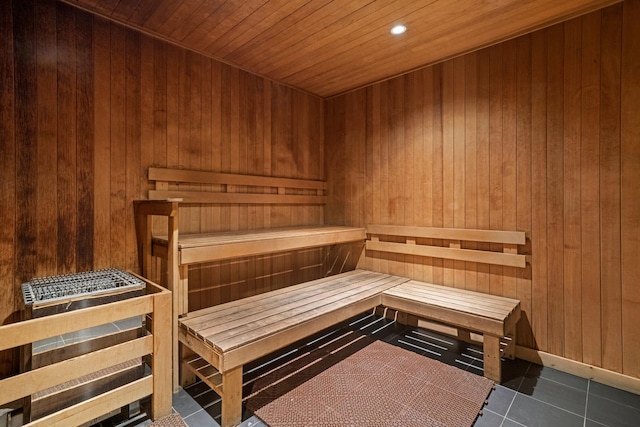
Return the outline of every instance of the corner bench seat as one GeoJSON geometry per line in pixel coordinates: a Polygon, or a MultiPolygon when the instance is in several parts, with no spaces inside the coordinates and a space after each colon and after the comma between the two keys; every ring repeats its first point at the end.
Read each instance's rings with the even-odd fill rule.
{"type": "Polygon", "coordinates": [[[513,332],[520,315],[520,301],[415,281],[406,278],[363,270],[349,272],[313,281],[189,313],[179,320],[180,325],[179,340],[196,353],[185,361],[183,367],[198,376],[222,397],[222,427],[234,426],[240,422],[242,399],[242,366],[247,363],[312,334],[380,305],[410,314],[451,324],[484,334],[485,376],[500,382],[500,338],[513,332]]]}
{"type": "MultiPolygon", "coordinates": [[[[338,244],[356,241],[364,241],[367,231],[363,228],[335,226],[298,226],[267,229],[192,234],[180,233],[178,237],[178,264],[183,265],[208,262],[226,259],[308,248],[313,247],[338,244]]],[[[152,240],[152,255],[165,258],[169,239],[165,236],[154,236],[152,240]]]]}
{"type": "Polygon", "coordinates": [[[501,350],[506,358],[514,359],[516,338],[516,325],[521,316],[520,301],[514,299],[410,280],[382,292],[381,304],[386,307],[419,317],[483,334],[484,376],[497,382],[501,382],[501,350]],[[508,337],[508,346],[502,350],[500,341],[504,337],[508,337]]]}

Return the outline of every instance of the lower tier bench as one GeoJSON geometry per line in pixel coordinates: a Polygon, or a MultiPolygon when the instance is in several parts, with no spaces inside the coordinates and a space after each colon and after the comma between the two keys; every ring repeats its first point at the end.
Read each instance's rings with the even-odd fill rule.
{"type": "Polygon", "coordinates": [[[423,318],[483,334],[484,376],[499,383],[501,382],[501,340],[504,336],[509,338],[508,346],[502,351],[505,357],[513,359],[516,340],[516,325],[521,316],[520,301],[513,299],[453,288],[411,280],[398,285],[383,292],[381,302],[383,306],[423,318]]]}
{"type": "Polygon", "coordinates": [[[222,399],[222,427],[238,425],[241,420],[242,390],[242,366],[247,363],[372,308],[380,304],[380,295],[384,291],[409,279],[361,270],[345,273],[297,285],[190,313],[179,321],[180,325],[179,340],[197,354],[183,365],[210,386],[222,399]]]}
{"type": "MultiPolygon", "coordinates": [[[[243,365],[358,314],[381,305],[419,317],[438,321],[480,333],[484,335],[485,376],[500,383],[500,339],[515,332],[515,326],[520,316],[520,302],[516,300],[414,281],[406,278],[362,270],[350,272],[313,281],[193,312],[180,319],[179,341],[197,354],[185,359],[183,367],[200,378],[222,397],[222,427],[230,427],[240,423],[242,403],[242,373],[243,365]]],[[[511,335],[513,345],[516,335],[511,335]]]]}

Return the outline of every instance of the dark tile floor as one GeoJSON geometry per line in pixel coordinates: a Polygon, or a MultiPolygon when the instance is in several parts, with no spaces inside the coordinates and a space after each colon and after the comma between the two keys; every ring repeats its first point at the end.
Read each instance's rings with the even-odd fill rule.
{"type": "MultiPolygon", "coordinates": [[[[640,426],[640,396],[552,369],[516,359],[503,361],[503,382],[494,389],[489,396],[488,403],[475,423],[475,427],[511,427],[515,426],[538,427],[603,427],[640,426]]],[[[347,322],[245,367],[245,381],[250,381],[255,372],[263,372],[299,356],[314,347],[331,340],[348,330],[358,331],[476,374],[482,375],[482,348],[422,329],[407,327],[370,314],[364,314],[347,322]]],[[[197,383],[174,395],[173,406],[190,427],[217,426],[220,420],[220,401],[216,394],[202,383],[197,383]]],[[[244,413],[242,427],[266,427],[265,423],[250,413],[244,413]]],[[[140,426],[148,425],[148,420],[136,423],[140,426]]]]}

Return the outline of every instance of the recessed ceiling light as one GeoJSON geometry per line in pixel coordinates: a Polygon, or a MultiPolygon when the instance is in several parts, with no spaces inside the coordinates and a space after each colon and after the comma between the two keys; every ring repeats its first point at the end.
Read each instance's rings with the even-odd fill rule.
{"type": "Polygon", "coordinates": [[[399,24],[400,25],[396,25],[391,29],[391,33],[395,35],[399,35],[404,33],[405,31],[406,33],[406,26],[399,24]]]}

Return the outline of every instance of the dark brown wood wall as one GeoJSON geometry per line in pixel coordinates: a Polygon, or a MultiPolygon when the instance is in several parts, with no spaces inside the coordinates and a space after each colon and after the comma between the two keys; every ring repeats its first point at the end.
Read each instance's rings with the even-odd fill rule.
{"type": "Polygon", "coordinates": [[[328,101],[326,113],[326,149],[330,199],[325,215],[328,223],[360,225],[372,223],[514,230],[525,230],[528,244],[520,251],[532,256],[525,270],[460,262],[367,254],[364,265],[375,270],[391,272],[433,282],[521,299],[525,315],[519,326],[519,344],[640,378],[640,118],[640,1],[630,0],[618,5],[328,101]]]}
{"type": "MultiPolygon", "coordinates": [[[[0,323],[11,321],[21,303],[20,284],[34,277],[110,267],[138,271],[132,200],[145,197],[150,185],[145,174],[150,165],[314,179],[323,179],[323,100],[317,98],[124,28],[52,0],[0,1],[0,181],[3,187],[0,196],[0,323]]],[[[306,251],[296,255],[288,254],[214,265],[192,272],[193,303],[211,303],[289,283],[319,273],[318,268],[301,270],[300,262],[316,265],[323,252],[306,251]],[[261,277],[247,284],[247,271],[261,277]]],[[[323,207],[199,206],[186,210],[181,217],[181,230],[221,230],[323,223],[323,207]]],[[[0,355],[0,373],[11,370],[12,355],[0,355]]]]}

